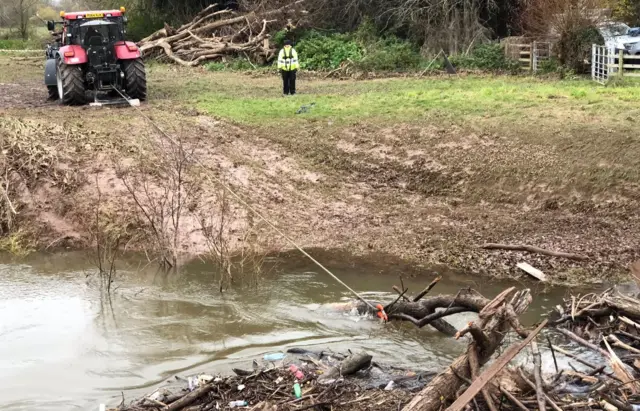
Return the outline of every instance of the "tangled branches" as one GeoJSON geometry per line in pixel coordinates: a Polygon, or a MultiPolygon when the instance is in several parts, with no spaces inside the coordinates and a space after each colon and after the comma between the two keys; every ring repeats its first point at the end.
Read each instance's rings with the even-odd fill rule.
{"type": "Polygon", "coordinates": [[[195,66],[208,61],[219,60],[227,56],[236,56],[241,55],[250,56],[252,60],[262,64],[272,60],[276,52],[275,48],[268,41],[268,30],[278,23],[282,23],[287,17],[294,16],[299,9],[299,5],[305,0],[297,0],[280,8],[269,10],[256,10],[242,14],[238,14],[230,10],[217,10],[217,4],[209,6],[196,15],[192,21],[177,29],[167,26],[139,42],[141,50],[147,57],[154,57],[163,56],[176,63],[186,66],[195,66]]]}

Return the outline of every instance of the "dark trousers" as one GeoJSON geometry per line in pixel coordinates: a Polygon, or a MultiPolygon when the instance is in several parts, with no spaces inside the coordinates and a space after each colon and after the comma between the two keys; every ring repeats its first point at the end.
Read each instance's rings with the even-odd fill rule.
{"type": "Polygon", "coordinates": [[[286,95],[290,94],[293,95],[296,93],[296,71],[286,71],[282,70],[283,88],[283,94],[286,95]]]}

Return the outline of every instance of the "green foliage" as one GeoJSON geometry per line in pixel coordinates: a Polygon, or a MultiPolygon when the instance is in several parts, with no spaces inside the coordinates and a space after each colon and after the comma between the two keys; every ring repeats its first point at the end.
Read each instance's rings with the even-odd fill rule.
{"type": "Polygon", "coordinates": [[[384,38],[379,37],[374,26],[368,21],[364,21],[356,32],[349,34],[323,34],[316,31],[306,32],[296,46],[301,62],[301,68],[313,70],[330,70],[338,68],[343,63],[349,61],[358,69],[365,71],[399,71],[415,69],[421,64],[422,58],[415,46],[408,42],[393,36],[384,38]]]}
{"type": "Polygon", "coordinates": [[[631,25],[632,27],[640,25],[640,0],[608,0],[607,5],[612,11],[612,18],[617,21],[622,21],[631,25]]]}
{"type": "Polygon", "coordinates": [[[300,65],[302,69],[319,70],[336,69],[344,62],[349,60],[354,61],[358,61],[362,59],[363,55],[363,51],[361,47],[351,36],[343,34],[336,34],[324,35],[315,31],[311,31],[299,41],[296,47],[301,62],[300,65]]]}
{"type": "Polygon", "coordinates": [[[406,41],[393,37],[380,40],[367,46],[365,55],[360,61],[356,62],[356,67],[366,71],[402,71],[415,69],[419,66],[423,59],[413,45],[406,41]]]}
{"type": "Polygon", "coordinates": [[[127,13],[128,22],[127,27],[127,37],[134,41],[138,41],[157,30],[162,28],[164,24],[164,20],[159,16],[144,10],[134,10],[127,13]]]}
{"type": "Polygon", "coordinates": [[[223,62],[210,62],[205,65],[205,68],[209,71],[213,72],[222,71],[226,70],[227,68],[226,64],[223,62]]]}
{"type": "Polygon", "coordinates": [[[480,44],[472,50],[469,55],[452,56],[449,58],[454,67],[466,69],[476,69],[490,71],[506,71],[511,72],[519,70],[518,62],[510,59],[505,55],[504,50],[500,44],[480,44]]]}
{"type": "Polygon", "coordinates": [[[238,58],[225,62],[211,62],[205,65],[206,69],[213,72],[229,70],[232,71],[244,71],[251,70],[256,67],[249,61],[245,58],[238,58]]]}
{"type": "Polygon", "coordinates": [[[283,47],[284,43],[285,38],[286,39],[287,35],[287,31],[283,29],[278,31],[273,35],[272,35],[271,39],[278,48],[279,48],[283,47]]]}
{"type": "Polygon", "coordinates": [[[590,60],[592,49],[592,44],[603,44],[604,41],[601,35],[595,27],[576,25],[573,27],[569,27],[566,31],[562,33],[559,41],[557,45],[562,65],[567,68],[572,70],[580,74],[587,72],[590,68],[584,62],[590,60]]]}
{"type": "Polygon", "coordinates": [[[43,42],[39,39],[31,39],[27,40],[11,38],[9,39],[0,39],[0,49],[13,50],[23,50],[28,49],[35,50],[43,48],[43,42]]]}
{"type": "Polygon", "coordinates": [[[558,73],[562,70],[559,62],[555,57],[550,59],[541,61],[538,64],[538,69],[537,73],[542,75],[549,74],[558,73]]]}

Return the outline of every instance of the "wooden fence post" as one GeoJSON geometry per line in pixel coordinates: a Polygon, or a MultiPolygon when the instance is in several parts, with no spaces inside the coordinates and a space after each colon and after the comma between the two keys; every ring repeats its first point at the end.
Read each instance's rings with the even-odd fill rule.
{"type": "Polygon", "coordinates": [[[535,46],[536,42],[534,41],[530,46],[530,64],[529,68],[532,73],[534,70],[534,54],[535,46]]]}
{"type": "Polygon", "coordinates": [[[619,69],[618,67],[619,73],[619,77],[623,77],[624,63],[624,53],[621,49],[619,52],[619,69]]]}

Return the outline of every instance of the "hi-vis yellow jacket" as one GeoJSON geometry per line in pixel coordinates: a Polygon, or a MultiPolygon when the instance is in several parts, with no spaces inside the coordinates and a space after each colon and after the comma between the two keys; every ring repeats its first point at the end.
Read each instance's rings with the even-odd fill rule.
{"type": "Polygon", "coordinates": [[[281,49],[278,58],[278,69],[285,71],[291,71],[299,69],[299,64],[298,57],[297,53],[293,47],[285,47],[281,49]]]}

